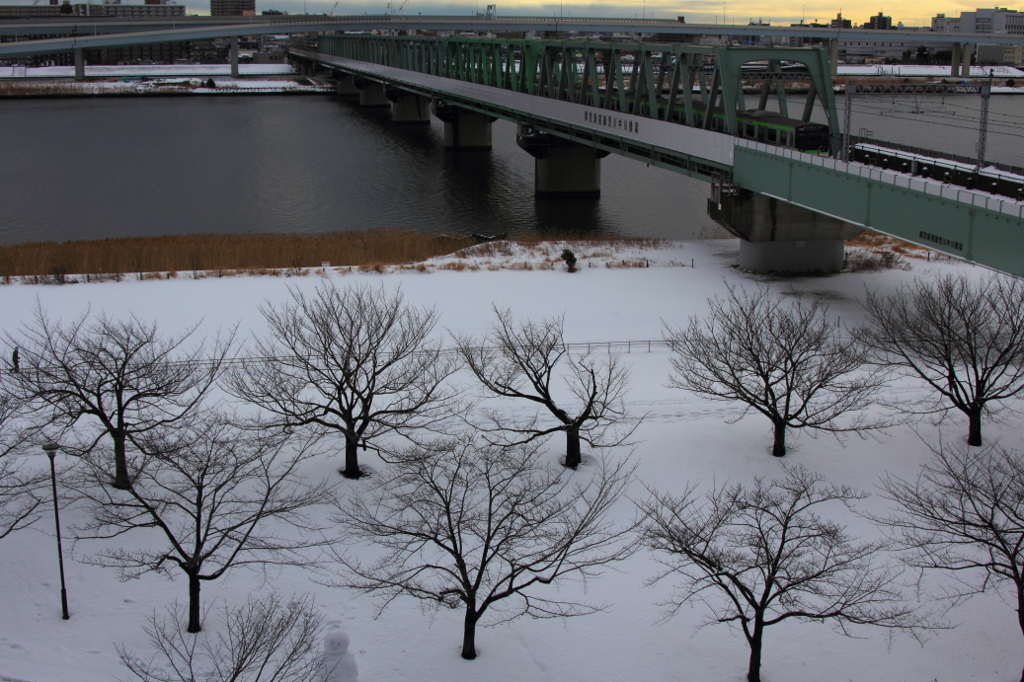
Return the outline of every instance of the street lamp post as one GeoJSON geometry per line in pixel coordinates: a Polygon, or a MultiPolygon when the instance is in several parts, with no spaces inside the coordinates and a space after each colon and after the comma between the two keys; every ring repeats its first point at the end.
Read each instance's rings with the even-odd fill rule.
{"type": "Polygon", "coordinates": [[[54,514],[56,531],[59,567],[61,586],[61,595],[62,617],[65,620],[69,620],[69,616],[63,559],[62,545],[56,482],[55,465],[55,456],[60,447],[57,443],[49,442],[41,447],[46,453],[49,458],[50,464],[54,514]]]}

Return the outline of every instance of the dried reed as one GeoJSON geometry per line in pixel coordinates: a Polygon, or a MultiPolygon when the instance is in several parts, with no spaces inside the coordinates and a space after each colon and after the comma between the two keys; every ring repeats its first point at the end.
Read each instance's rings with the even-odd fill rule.
{"type": "Polygon", "coordinates": [[[311,235],[199,235],[112,239],[88,241],[29,243],[0,247],[0,276],[92,274],[144,273],[148,272],[295,269],[318,267],[326,261],[335,266],[367,266],[374,270],[384,265],[416,262],[451,253],[474,244],[473,238],[458,236],[438,236],[411,232],[380,229],[364,232],[347,232],[311,235]]]}

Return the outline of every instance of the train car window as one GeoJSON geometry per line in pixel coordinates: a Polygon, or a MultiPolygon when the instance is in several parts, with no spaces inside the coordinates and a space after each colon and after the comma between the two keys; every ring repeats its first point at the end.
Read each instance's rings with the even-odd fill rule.
{"type": "Polygon", "coordinates": [[[829,142],[828,127],[819,125],[807,125],[799,127],[795,130],[795,135],[794,146],[798,151],[812,152],[827,151],[829,148],[829,142]]]}
{"type": "Polygon", "coordinates": [[[770,143],[774,144],[778,142],[778,131],[773,128],[769,128],[765,130],[765,140],[770,143]]]}
{"type": "Polygon", "coordinates": [[[745,126],[746,133],[746,137],[753,138],[755,137],[755,126],[751,123],[747,123],[745,126]]]}

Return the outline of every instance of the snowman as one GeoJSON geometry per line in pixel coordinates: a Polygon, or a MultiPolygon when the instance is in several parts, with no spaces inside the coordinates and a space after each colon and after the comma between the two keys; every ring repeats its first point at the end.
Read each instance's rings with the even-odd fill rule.
{"type": "Polygon", "coordinates": [[[340,629],[340,623],[331,622],[324,638],[324,650],[320,659],[319,676],[316,682],[358,682],[358,668],[354,656],[348,652],[349,638],[347,634],[340,629]]]}

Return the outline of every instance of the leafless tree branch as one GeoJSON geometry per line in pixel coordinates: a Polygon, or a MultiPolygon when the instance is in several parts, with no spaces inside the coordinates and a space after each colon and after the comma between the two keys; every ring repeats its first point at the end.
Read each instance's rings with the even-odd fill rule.
{"type": "Polygon", "coordinates": [[[261,308],[270,328],[269,338],[256,340],[254,353],[228,376],[228,390],[240,399],[258,405],[283,426],[305,426],[343,433],[346,444],[344,477],[359,478],[358,447],[393,431],[406,436],[414,429],[428,427],[446,415],[455,395],[445,381],[458,368],[454,358],[441,352],[440,343],[429,339],[438,317],[435,311],[406,305],[400,291],[393,294],[361,284],[339,289],[330,281],[320,286],[313,297],[293,289],[291,302],[278,306],[267,303],[261,308]]]}
{"type": "Polygon", "coordinates": [[[834,433],[857,432],[884,426],[882,419],[869,420],[863,411],[870,406],[885,377],[879,370],[865,369],[867,348],[855,338],[843,338],[825,306],[816,300],[809,305],[799,301],[789,302],[762,286],[752,293],[729,285],[727,297],[709,299],[709,315],[703,319],[692,317],[687,327],[676,331],[666,327],[665,337],[674,353],[670,385],[716,400],[740,402],[771,420],[774,433],[773,456],[785,456],[787,429],[810,429],[834,433]],[[840,424],[840,417],[851,415],[853,420],[840,424]]]}
{"type": "Polygon", "coordinates": [[[818,507],[832,503],[847,505],[867,495],[846,486],[825,486],[823,477],[799,467],[786,468],[786,476],[767,482],[759,477],[750,489],[739,485],[713,487],[701,503],[693,485],[680,496],[652,491],[649,499],[638,504],[645,521],[642,542],[657,553],[666,570],[652,579],[652,583],[669,576],[679,580],[678,592],[669,603],[669,617],[683,604],[700,600],[711,613],[705,624],[725,623],[739,626],[751,648],[747,681],[759,682],[764,629],[789,619],[826,622],[846,636],[850,625],[870,625],[911,630],[931,625],[903,600],[894,581],[899,573],[888,564],[879,564],[876,555],[882,543],[857,541],[840,524],[819,516],[818,507]]]}
{"type": "Polygon", "coordinates": [[[381,596],[381,610],[401,595],[413,596],[431,608],[465,609],[462,658],[476,658],[475,627],[487,613],[489,625],[525,615],[537,618],[578,616],[600,610],[600,606],[539,596],[535,587],[573,578],[585,581],[598,575],[601,568],[629,556],[634,550],[630,527],[615,527],[605,516],[629,482],[633,471],[624,464],[605,465],[585,475],[539,465],[537,458],[538,444],[502,446],[477,443],[471,436],[458,436],[407,449],[369,495],[353,497],[337,514],[337,522],[346,524],[350,539],[378,546],[385,550],[378,560],[366,564],[351,549],[335,549],[332,553],[342,568],[343,580],[334,584],[381,596]]]}
{"type": "Polygon", "coordinates": [[[118,569],[123,580],[154,571],[173,577],[175,566],[187,575],[189,586],[189,633],[201,630],[200,582],[214,580],[233,567],[252,564],[308,564],[301,550],[319,544],[319,529],[305,513],[309,506],[328,503],[332,497],[325,483],[305,484],[296,471],[303,462],[316,455],[309,441],[299,442],[277,431],[271,433],[254,428],[238,428],[219,415],[205,415],[164,433],[151,433],[134,465],[137,475],[127,492],[87,483],[107,476],[106,457],[83,457],[86,473],[78,491],[90,503],[93,519],[76,530],[79,538],[116,539],[146,528],[158,529],[164,544],[111,547],[90,558],[87,562],[118,569]]]}
{"type": "Polygon", "coordinates": [[[630,415],[623,400],[629,385],[629,373],[617,352],[599,358],[589,352],[578,354],[570,353],[564,341],[564,316],[547,318],[538,323],[531,321],[516,322],[510,310],[494,308],[496,318],[488,334],[481,339],[462,337],[456,339],[457,348],[465,363],[484,389],[493,396],[526,401],[535,405],[537,412],[528,420],[516,420],[499,410],[485,412],[490,426],[474,425],[481,430],[495,435],[489,439],[496,444],[524,444],[556,432],[565,432],[567,441],[565,465],[574,468],[581,463],[581,440],[594,447],[610,447],[625,444],[642,421],[630,415]],[[553,416],[557,421],[551,426],[539,426],[541,412],[553,416]]]}
{"type": "Polygon", "coordinates": [[[222,631],[215,635],[194,635],[183,629],[185,609],[176,602],[168,608],[166,618],[153,613],[144,629],[156,651],[148,658],[143,658],[118,645],[118,653],[124,666],[141,682],[311,682],[317,672],[318,662],[314,641],[323,623],[323,617],[315,608],[312,598],[305,596],[292,599],[286,603],[276,593],[261,599],[250,597],[244,606],[224,608],[222,631]]]}
{"type": "Polygon", "coordinates": [[[969,445],[982,446],[982,416],[992,405],[1018,396],[1024,389],[1024,282],[1008,276],[994,275],[976,284],[965,276],[949,274],[936,279],[916,280],[890,297],[868,292],[865,304],[870,324],[861,335],[874,351],[876,361],[922,380],[940,396],[947,409],[956,408],[969,418],[969,445]]]}

